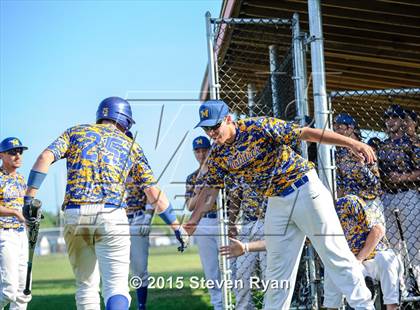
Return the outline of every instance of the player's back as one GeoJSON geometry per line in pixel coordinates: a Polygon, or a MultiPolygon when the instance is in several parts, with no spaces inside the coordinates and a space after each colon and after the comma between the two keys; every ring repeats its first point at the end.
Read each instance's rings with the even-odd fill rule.
{"type": "Polygon", "coordinates": [[[131,168],[134,162],[142,151],[138,144],[133,142],[128,137],[112,124],[93,124],[91,125],[80,125],[72,127],[65,131],[48,149],[53,152],[56,160],[63,158],[67,158],[67,186],[66,191],[65,204],[72,203],[103,203],[117,205],[122,204],[122,198],[124,183],[131,168]]]}

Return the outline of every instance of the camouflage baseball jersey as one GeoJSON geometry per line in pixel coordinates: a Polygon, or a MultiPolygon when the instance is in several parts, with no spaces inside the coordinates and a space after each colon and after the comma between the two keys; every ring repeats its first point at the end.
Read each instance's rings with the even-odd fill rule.
{"type": "Polygon", "coordinates": [[[126,184],[126,200],[127,208],[126,210],[127,214],[131,214],[137,211],[145,211],[147,202],[147,198],[143,190],[141,190],[140,185],[135,182],[131,176],[130,175],[127,179],[126,184]]]}
{"type": "MultiPolygon", "coordinates": [[[[378,224],[384,224],[384,215],[376,207],[368,208],[363,200],[357,196],[353,195],[347,195],[337,200],[335,208],[343,229],[346,240],[353,254],[357,255],[364,246],[369,233],[374,226],[378,224]]],[[[369,255],[367,259],[373,259],[377,251],[386,250],[388,246],[381,240],[376,247],[374,251],[369,255]]]]}
{"type": "Polygon", "coordinates": [[[382,175],[383,187],[384,191],[395,193],[401,190],[415,189],[419,184],[419,182],[405,182],[397,183],[390,180],[387,176],[390,172],[403,173],[409,173],[420,169],[420,146],[412,143],[408,137],[405,136],[398,139],[387,139],[382,143],[378,152],[379,166],[382,175]]]}
{"type": "Polygon", "coordinates": [[[374,199],[381,194],[380,177],[379,170],[377,164],[369,165],[360,162],[349,149],[339,147],[336,152],[337,180],[337,186],[343,193],[343,195],[357,195],[368,200],[374,199]]]}
{"type": "MultiPolygon", "coordinates": [[[[191,174],[187,176],[186,183],[186,189],[185,196],[186,200],[187,200],[193,197],[195,189],[203,186],[203,177],[197,178],[199,173],[200,169],[197,169],[196,171],[191,174]]],[[[212,212],[217,211],[217,203],[215,203],[215,204],[211,209],[209,212],[212,212]]]]}
{"type": "Polygon", "coordinates": [[[315,166],[299,155],[289,146],[294,146],[300,135],[300,126],[275,118],[260,117],[243,119],[236,122],[236,135],[232,144],[217,145],[212,149],[208,161],[208,172],[205,182],[208,186],[217,187],[222,187],[224,178],[228,173],[237,178],[242,178],[245,183],[256,189],[259,195],[272,196],[280,195],[282,191],[301,178],[305,174],[315,166]]]}
{"type": "Polygon", "coordinates": [[[249,220],[253,221],[257,219],[264,219],[267,206],[268,202],[268,199],[260,194],[259,194],[249,185],[240,180],[236,182],[230,175],[225,178],[225,183],[226,189],[229,193],[229,195],[235,196],[236,200],[240,201],[240,209],[242,213],[244,220],[249,220]]]}
{"type": "Polygon", "coordinates": [[[95,124],[93,125],[78,125],[67,130],[47,148],[53,153],[56,161],[62,158],[67,158],[67,184],[64,204],[75,203],[73,204],[102,203],[125,207],[125,202],[122,196],[124,191],[125,181],[130,171],[133,178],[142,190],[157,183],[146,158],[141,148],[137,143],[133,143],[127,136],[111,124],[95,124]]]}
{"type": "MultiPolygon", "coordinates": [[[[10,175],[4,168],[0,168],[0,205],[7,208],[19,210],[21,211],[23,206],[23,198],[25,194],[26,190],[26,183],[22,175],[18,174],[14,175],[10,175]]],[[[0,218],[0,228],[19,228],[23,227],[23,224],[19,222],[17,218],[13,216],[5,216],[0,218]]]]}

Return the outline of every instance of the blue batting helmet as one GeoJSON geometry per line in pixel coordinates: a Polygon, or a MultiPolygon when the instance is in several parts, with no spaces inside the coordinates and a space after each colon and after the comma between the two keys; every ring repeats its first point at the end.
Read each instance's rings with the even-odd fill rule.
{"type": "Polygon", "coordinates": [[[193,141],[193,150],[204,148],[204,149],[208,149],[211,147],[211,143],[210,143],[209,139],[203,136],[198,136],[200,137],[196,137],[193,141]]]}
{"type": "Polygon", "coordinates": [[[119,97],[110,97],[103,100],[100,104],[97,111],[96,117],[96,121],[98,122],[105,119],[114,121],[120,125],[126,130],[129,130],[135,122],[132,117],[132,111],[129,102],[119,97]]]}
{"type": "Polygon", "coordinates": [[[9,137],[0,142],[0,153],[10,151],[8,150],[17,149],[21,149],[25,150],[29,149],[27,147],[22,145],[22,142],[17,138],[13,137],[9,137]]]}

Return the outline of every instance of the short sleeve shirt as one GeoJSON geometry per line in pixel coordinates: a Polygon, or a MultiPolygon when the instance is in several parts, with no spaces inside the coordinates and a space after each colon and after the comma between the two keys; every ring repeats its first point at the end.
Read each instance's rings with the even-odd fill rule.
{"type": "MultiPolygon", "coordinates": [[[[12,175],[2,168],[0,168],[0,205],[6,208],[18,210],[22,210],[24,199],[23,200],[27,188],[26,183],[22,175],[18,174],[12,175]]],[[[19,222],[17,218],[13,216],[5,216],[0,218],[0,228],[19,228],[23,227],[23,224],[19,222]]]]}
{"type": "Polygon", "coordinates": [[[216,187],[223,187],[223,180],[227,174],[232,174],[234,178],[241,178],[247,184],[256,189],[259,195],[276,196],[312,169],[314,165],[295,152],[291,147],[296,145],[300,135],[300,127],[293,123],[274,118],[264,117],[257,117],[240,120],[236,122],[236,133],[234,143],[214,146],[208,158],[208,172],[205,178],[205,186],[216,187]]]}
{"type": "Polygon", "coordinates": [[[126,183],[126,200],[127,208],[126,210],[127,214],[132,214],[138,211],[146,211],[147,197],[142,189],[141,191],[141,186],[130,176],[129,176],[126,183]]]}
{"type": "MultiPolygon", "coordinates": [[[[375,225],[384,223],[384,217],[378,208],[368,208],[365,202],[357,196],[353,195],[347,195],[337,200],[336,207],[336,211],[343,229],[345,237],[350,248],[354,255],[357,255],[364,246],[368,235],[371,230],[375,225]]],[[[384,242],[380,241],[373,252],[369,256],[367,259],[373,259],[377,251],[386,250],[387,248],[384,242]]]]}
{"type": "Polygon", "coordinates": [[[123,195],[126,181],[129,171],[141,189],[157,184],[152,171],[140,146],[111,124],[96,124],[92,125],[78,125],[67,130],[47,148],[54,154],[55,160],[67,158],[67,184],[64,204],[71,204],[98,203],[111,204],[124,207],[125,203],[123,195]]]}

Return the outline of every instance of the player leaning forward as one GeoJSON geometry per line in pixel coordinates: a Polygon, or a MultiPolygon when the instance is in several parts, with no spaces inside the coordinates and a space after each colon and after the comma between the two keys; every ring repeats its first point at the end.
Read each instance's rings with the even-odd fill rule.
{"type": "Polygon", "coordinates": [[[9,309],[26,309],[28,303],[32,297],[22,294],[25,287],[26,274],[28,255],[28,241],[24,224],[25,220],[22,214],[23,200],[26,188],[26,184],[23,176],[18,173],[17,169],[21,167],[23,152],[28,147],[23,146],[20,140],[14,137],[10,137],[3,140],[0,144],[0,158],[2,162],[0,169],[0,295],[0,309],[3,309],[6,305],[10,303],[9,309]]]}
{"type": "Polygon", "coordinates": [[[298,126],[275,118],[261,117],[244,119],[234,122],[229,114],[227,105],[222,101],[207,101],[199,108],[200,120],[198,126],[202,127],[217,145],[212,151],[208,160],[208,171],[204,181],[207,185],[196,200],[197,206],[186,226],[186,230],[191,234],[205,209],[210,206],[223,182],[225,176],[229,174],[241,177],[249,184],[253,185],[257,191],[269,197],[264,230],[267,249],[267,259],[266,280],[272,283],[267,292],[265,309],[289,309],[301,252],[306,235],[311,241],[336,285],[346,297],[350,305],[355,309],[374,309],[371,300],[371,294],[365,284],[362,273],[354,256],[349,249],[336,213],[331,195],[319,179],[313,165],[293,151],[290,146],[300,140],[332,144],[348,147],[361,159],[370,163],[376,160],[374,153],[370,147],[363,143],[332,132],[298,126]],[[274,284],[284,280],[290,280],[291,289],[276,289],[274,284]]]}
{"type": "Polygon", "coordinates": [[[100,309],[99,290],[100,276],[102,283],[102,293],[106,309],[128,309],[130,301],[128,282],[130,250],[129,228],[124,206],[124,184],[129,172],[145,193],[149,201],[153,202],[156,211],[174,230],[182,246],[186,238],[178,223],[166,196],[156,186],[156,181],[140,146],[124,134],[133,124],[131,108],[128,102],[118,97],[110,97],[101,102],[97,111],[96,124],[75,126],[68,129],[45,150],[38,158],[30,173],[25,206],[30,204],[47,173],[49,166],[54,162],[63,158],[67,158],[67,185],[65,199],[63,206],[65,214],[65,239],[69,257],[76,279],[76,301],[78,309],[100,309]]]}

